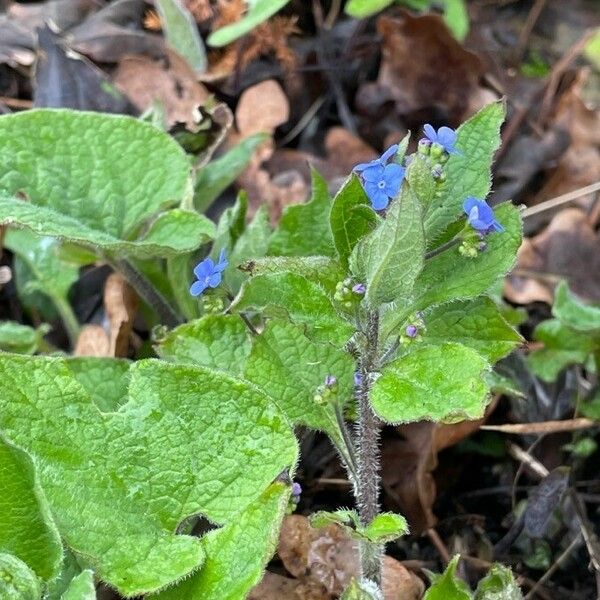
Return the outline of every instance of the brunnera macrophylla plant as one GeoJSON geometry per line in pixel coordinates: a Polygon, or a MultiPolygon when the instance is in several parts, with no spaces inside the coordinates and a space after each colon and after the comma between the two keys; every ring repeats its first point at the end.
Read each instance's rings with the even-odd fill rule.
{"type": "MultiPolygon", "coordinates": [[[[207,194],[193,180],[210,180],[211,162],[196,173],[184,151],[162,131],[130,118],[45,109],[0,119],[0,223],[30,234],[32,244],[53,249],[53,270],[67,257],[80,265],[104,260],[129,278],[147,304],[145,314],[154,329],[155,358],[136,360],[0,355],[0,490],[0,583],[16,598],[94,598],[93,581],[103,581],[126,597],[142,595],[160,600],[242,600],[259,580],[275,549],[281,521],[297,502],[301,489],[293,480],[299,456],[293,427],[302,426],[325,432],[337,450],[354,488],[357,508],[313,515],[314,526],[336,522],[359,542],[362,569],[346,597],[380,598],[381,561],[385,545],[409,531],[403,516],[379,511],[379,435],[382,425],[426,420],[452,422],[481,416],[489,400],[492,365],[522,341],[487,294],[512,266],[522,237],[519,212],[510,202],[491,208],[485,201],[491,188],[490,169],[504,115],[502,103],[487,106],[458,129],[427,127],[415,153],[407,156],[408,136],[373,162],[358,165],[332,200],[322,177],[314,171],[312,199],[287,208],[274,231],[264,207],[246,224],[247,201],[242,193],[215,226],[198,212],[207,194]]],[[[13,241],[18,257],[25,250],[13,241]]]]}

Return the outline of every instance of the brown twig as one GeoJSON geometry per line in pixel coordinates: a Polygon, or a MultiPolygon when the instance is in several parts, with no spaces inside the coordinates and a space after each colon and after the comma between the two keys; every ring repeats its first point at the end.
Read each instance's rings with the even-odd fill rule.
{"type": "Polygon", "coordinates": [[[0,103],[10,107],[21,109],[28,109],[32,108],[33,104],[34,103],[30,100],[13,98],[5,96],[0,96],[0,103]]]}
{"type": "Polygon", "coordinates": [[[600,191],[600,182],[596,182],[589,185],[553,198],[531,207],[526,208],[521,214],[524,219],[540,213],[573,201],[583,196],[600,191]]]}
{"type": "Polygon", "coordinates": [[[450,562],[451,558],[450,554],[446,546],[441,538],[437,532],[434,528],[429,528],[426,533],[433,545],[436,549],[442,559],[443,563],[446,565],[450,562]]]}
{"type": "Polygon", "coordinates": [[[560,432],[574,431],[584,429],[600,426],[599,422],[586,418],[577,418],[568,420],[539,422],[537,423],[507,424],[483,426],[479,429],[500,432],[511,434],[548,434],[560,432]]]}
{"type": "Polygon", "coordinates": [[[518,42],[513,57],[513,64],[518,65],[521,61],[525,50],[532,32],[541,14],[547,3],[547,0],[536,0],[529,13],[520,34],[518,42]]]}

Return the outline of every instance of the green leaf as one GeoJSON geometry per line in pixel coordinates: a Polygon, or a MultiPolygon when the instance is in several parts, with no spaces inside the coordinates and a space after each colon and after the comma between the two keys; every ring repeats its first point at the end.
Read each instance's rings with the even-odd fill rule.
{"type": "Polygon", "coordinates": [[[259,582],[263,575],[266,565],[275,552],[282,520],[285,514],[290,494],[289,487],[281,483],[274,483],[236,519],[221,529],[208,532],[203,541],[206,554],[206,560],[201,570],[188,579],[156,596],[151,596],[153,600],[244,600],[251,588],[259,582]]]}
{"type": "Polygon", "coordinates": [[[377,515],[365,528],[362,534],[374,543],[388,543],[408,533],[409,529],[408,523],[404,517],[398,514],[388,512],[377,515]]]}
{"type": "Polygon", "coordinates": [[[394,0],[350,0],[345,7],[345,11],[349,16],[361,19],[373,15],[394,3],[394,0]]]}
{"type": "MultiPolygon", "coordinates": [[[[192,320],[201,316],[202,312],[201,305],[197,298],[190,295],[190,287],[194,279],[193,270],[198,261],[192,262],[192,257],[195,253],[183,254],[167,259],[166,264],[166,271],[171,293],[178,308],[187,320],[192,320]]],[[[164,280],[164,269],[160,268],[160,277],[164,280]]],[[[168,299],[168,294],[163,293],[168,299]]]]}
{"type": "Polygon", "coordinates": [[[50,580],[58,574],[62,556],[62,548],[57,529],[53,522],[48,505],[39,484],[31,457],[25,452],[0,438],[0,515],[0,552],[10,553],[24,562],[43,580],[50,580]]]}
{"type": "Polygon", "coordinates": [[[195,364],[237,375],[242,374],[251,349],[251,341],[247,326],[238,315],[206,315],[200,319],[184,324],[169,332],[156,348],[158,355],[167,360],[180,363],[195,364]]]}
{"type": "Polygon", "coordinates": [[[399,197],[392,202],[386,217],[377,229],[358,243],[350,258],[350,268],[359,281],[365,282],[367,287],[366,299],[373,307],[401,298],[409,297],[416,279],[423,265],[424,251],[424,238],[421,222],[421,207],[418,198],[406,182],[399,197]]]}
{"type": "Polygon", "coordinates": [[[3,600],[40,600],[42,591],[41,590],[40,582],[33,571],[22,561],[10,554],[0,553],[0,597],[3,600]]]}
{"type": "Polygon", "coordinates": [[[508,568],[500,564],[493,564],[486,576],[480,581],[475,594],[475,600],[522,600],[523,596],[520,589],[515,580],[512,571],[508,568]]]}
{"type": "Polygon", "coordinates": [[[584,363],[590,354],[580,351],[574,350],[563,350],[541,349],[530,353],[526,359],[527,364],[533,374],[545,381],[550,382],[555,381],[562,370],[571,365],[584,363]]]}
{"type": "Polygon", "coordinates": [[[341,597],[340,600],[379,600],[382,596],[380,589],[374,582],[367,580],[358,581],[353,578],[341,597]]]}
{"type": "Polygon", "coordinates": [[[331,206],[330,223],[334,244],[343,267],[348,267],[348,261],[353,249],[360,239],[372,231],[375,227],[379,219],[375,212],[371,209],[370,203],[357,176],[351,175],[346,181],[336,195],[331,206]]]}
{"type": "Polygon", "coordinates": [[[324,528],[332,524],[336,524],[343,528],[346,533],[351,537],[357,539],[361,536],[357,534],[357,529],[360,528],[360,519],[356,510],[339,509],[335,511],[319,511],[310,515],[309,519],[311,527],[316,528],[324,528]]]}
{"type": "Polygon", "coordinates": [[[308,335],[316,340],[336,342],[343,345],[352,334],[355,329],[338,315],[328,294],[315,282],[294,273],[284,272],[267,275],[259,275],[248,280],[242,288],[238,297],[231,307],[235,310],[242,311],[252,308],[263,311],[268,316],[289,317],[292,321],[306,326],[308,335]]]}
{"type": "Polygon", "coordinates": [[[217,230],[214,237],[213,250],[213,255],[217,256],[221,249],[225,248],[229,255],[237,241],[245,229],[246,225],[246,216],[248,204],[247,195],[241,192],[238,196],[234,205],[226,209],[222,214],[217,225],[217,230]]]}
{"type": "Polygon", "coordinates": [[[4,140],[0,152],[0,223],[27,227],[39,235],[47,235],[102,249],[111,253],[135,255],[141,257],[153,255],[167,256],[194,249],[212,234],[212,224],[199,215],[186,211],[165,212],[154,221],[147,232],[139,240],[140,231],[159,213],[180,203],[190,191],[189,160],[175,141],[166,134],[148,124],[130,117],[52,109],[38,109],[0,117],[0,137],[4,140]],[[19,194],[26,194],[27,202],[17,199],[19,194]]]}
{"type": "Polygon", "coordinates": [[[202,73],[207,69],[207,59],[204,45],[198,31],[197,25],[193,17],[181,0],[157,0],[156,4],[160,17],[164,34],[168,44],[181,55],[198,75],[202,73]]]}
{"type": "Polygon", "coordinates": [[[73,554],[68,548],[64,548],[64,552],[63,559],[59,575],[47,583],[45,593],[44,600],[62,600],[62,596],[67,590],[72,580],[76,578],[82,571],[73,554]]]}
{"type": "Polygon", "coordinates": [[[37,329],[16,322],[8,321],[0,321],[0,350],[22,354],[34,354],[38,349],[43,336],[49,331],[49,326],[43,325],[37,329]]]}
{"type": "Polygon", "coordinates": [[[230,186],[244,170],[249,163],[255,150],[269,138],[268,134],[258,133],[244,139],[237,145],[215,160],[202,167],[197,174],[194,189],[194,206],[200,212],[205,212],[226,188],[230,186]]]}
{"type": "Polygon", "coordinates": [[[487,403],[488,389],[483,376],[489,368],[488,364],[476,351],[456,343],[447,343],[439,346],[426,346],[394,361],[385,367],[373,386],[370,397],[374,411],[388,423],[406,423],[424,420],[440,422],[454,422],[466,419],[481,418],[487,403]]]}
{"type": "Polygon", "coordinates": [[[68,587],[61,597],[61,600],[97,600],[96,591],[94,583],[93,572],[90,570],[84,570],[71,581],[68,587]]]}
{"type": "Polygon", "coordinates": [[[493,156],[500,143],[500,127],[505,117],[505,105],[501,102],[496,102],[485,107],[458,128],[456,148],[463,154],[451,155],[445,167],[446,181],[440,189],[440,195],[430,204],[424,220],[426,237],[429,246],[439,238],[446,228],[462,214],[462,204],[467,196],[474,196],[483,200],[488,195],[491,184],[490,172],[493,156]]]}
{"type": "Polygon", "coordinates": [[[270,321],[261,336],[255,338],[245,371],[245,378],[256,384],[266,394],[270,395],[279,407],[294,424],[302,424],[312,428],[327,432],[334,440],[339,441],[340,435],[333,406],[335,400],[342,408],[353,395],[353,384],[354,362],[348,354],[328,344],[320,344],[307,338],[300,327],[288,322],[278,321],[270,321]],[[332,403],[317,403],[314,398],[318,388],[324,384],[325,378],[329,375],[334,375],[337,379],[337,395],[332,403]]]}
{"type": "Polygon", "coordinates": [[[448,27],[452,32],[455,38],[462,42],[467,36],[469,29],[469,18],[465,0],[443,0],[444,10],[443,17],[448,27]]]}
{"type": "Polygon", "coordinates": [[[572,328],[579,331],[589,331],[600,330],[600,306],[586,305],[570,291],[567,282],[563,281],[556,287],[555,294],[554,304],[552,309],[553,315],[572,328]]]}
{"type": "Polygon", "coordinates": [[[417,197],[426,209],[434,199],[438,186],[432,174],[432,168],[428,159],[420,154],[415,154],[409,167],[406,174],[406,179],[417,197]]]}
{"type": "Polygon", "coordinates": [[[317,171],[312,169],[312,196],[309,202],[302,204],[288,205],[284,210],[278,226],[270,239],[268,254],[279,256],[312,256],[316,255],[335,256],[332,234],[329,222],[329,216],[331,209],[331,202],[327,187],[327,183],[317,171]]]}
{"type": "Polygon", "coordinates": [[[287,4],[290,0],[247,0],[248,8],[248,12],[238,21],[232,24],[224,26],[210,34],[207,41],[210,46],[217,47],[222,47],[245,35],[257,26],[271,17],[287,4]]]}
{"type": "Polygon", "coordinates": [[[434,580],[432,585],[427,591],[423,600],[472,600],[472,595],[470,589],[464,581],[456,576],[456,570],[460,558],[457,554],[451,561],[445,571],[442,575],[434,576],[434,580]]]}
{"type": "Polygon", "coordinates": [[[40,481],[62,537],[85,564],[92,565],[97,575],[125,595],[137,595],[157,590],[196,570],[204,560],[203,544],[199,538],[176,534],[178,525],[191,515],[201,514],[214,523],[224,525],[238,517],[282,471],[295,464],[297,451],[295,439],[280,411],[252,385],[211,370],[153,360],[137,361],[130,368],[129,401],[117,412],[101,414],[63,359],[19,357],[0,356],[0,376],[5,385],[0,401],[0,428],[7,437],[32,455],[39,470],[40,481]]]}
{"type": "Polygon", "coordinates": [[[427,344],[440,344],[450,340],[464,345],[475,350],[490,363],[494,363],[511,352],[514,348],[523,342],[523,338],[505,321],[495,303],[487,297],[478,297],[472,300],[458,301],[437,306],[425,312],[423,316],[426,328],[423,338],[427,344]]]}

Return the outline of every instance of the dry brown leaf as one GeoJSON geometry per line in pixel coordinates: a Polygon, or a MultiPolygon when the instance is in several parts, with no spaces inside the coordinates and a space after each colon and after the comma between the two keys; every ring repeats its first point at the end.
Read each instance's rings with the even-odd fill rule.
{"type": "Polygon", "coordinates": [[[517,268],[505,283],[505,295],[510,301],[520,304],[525,304],[537,301],[552,303],[554,287],[559,280],[566,279],[573,291],[584,299],[595,302],[600,301],[600,236],[594,229],[587,214],[578,208],[569,208],[558,213],[544,231],[535,237],[525,239],[518,253],[517,268]]]}
{"type": "Polygon", "coordinates": [[[281,86],[274,80],[266,80],[246,89],[241,95],[235,113],[237,128],[241,135],[245,137],[261,132],[273,133],[277,127],[288,121],[290,112],[289,102],[281,86]]]}
{"type": "Polygon", "coordinates": [[[140,300],[135,291],[125,280],[121,274],[113,273],[107,279],[104,292],[104,304],[109,324],[110,338],[110,356],[123,357],[128,356],[129,341],[140,300]]]}
{"type": "Polygon", "coordinates": [[[315,582],[288,578],[271,572],[266,572],[261,582],[251,590],[247,600],[329,600],[330,596],[321,585],[315,582]]]}
{"type": "Polygon", "coordinates": [[[96,325],[84,325],[81,329],[74,352],[74,356],[109,357],[111,356],[110,347],[110,340],[103,327],[96,325]]]}
{"type": "Polygon", "coordinates": [[[155,59],[145,56],[127,56],[121,60],[113,78],[114,83],[141,112],[147,109],[156,101],[160,102],[165,108],[168,126],[178,123],[184,123],[192,129],[196,123],[195,111],[198,106],[204,104],[210,95],[207,89],[197,81],[195,74],[186,61],[174,51],[168,50],[165,58],[155,59]]]}
{"type": "Polygon", "coordinates": [[[413,16],[405,12],[399,15],[385,15],[378,18],[377,29],[383,40],[383,56],[377,82],[364,85],[359,91],[357,103],[365,114],[376,114],[384,104],[393,100],[397,112],[402,115],[420,111],[427,111],[450,123],[460,123],[473,109],[469,100],[480,95],[479,79],[483,73],[483,65],[478,56],[464,48],[451,33],[441,17],[434,15],[413,16]]]}
{"type": "MultiPolygon", "coordinates": [[[[310,581],[318,583],[326,594],[324,600],[339,596],[357,574],[359,569],[357,542],[348,538],[337,524],[317,529],[311,527],[307,518],[300,515],[292,515],[285,518],[283,523],[278,550],[278,554],[289,573],[293,575],[302,583],[310,581]]],[[[422,581],[392,557],[386,556],[383,562],[383,577],[382,586],[385,600],[418,600],[422,595],[424,588],[422,581]]]]}

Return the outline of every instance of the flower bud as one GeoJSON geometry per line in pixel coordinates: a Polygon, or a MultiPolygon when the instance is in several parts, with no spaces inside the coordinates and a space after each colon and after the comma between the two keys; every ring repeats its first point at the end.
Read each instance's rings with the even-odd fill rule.
{"type": "Polygon", "coordinates": [[[444,147],[440,144],[436,142],[435,142],[431,144],[430,152],[430,156],[439,162],[442,162],[442,157],[445,153],[444,147]]]}
{"type": "Polygon", "coordinates": [[[366,293],[366,287],[364,283],[356,283],[352,288],[352,292],[357,295],[362,296],[366,293]]]}
{"type": "Polygon", "coordinates": [[[418,143],[418,153],[425,156],[429,155],[431,146],[431,141],[426,138],[422,138],[418,143]]]}

